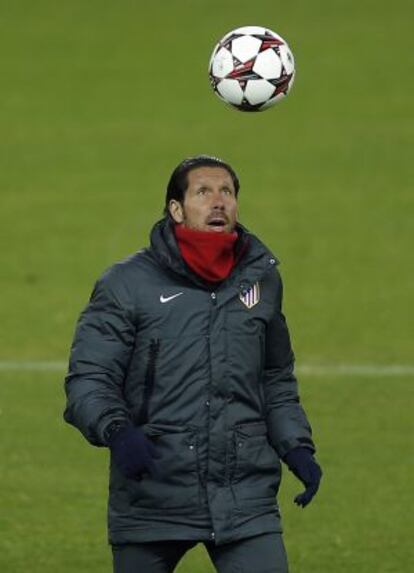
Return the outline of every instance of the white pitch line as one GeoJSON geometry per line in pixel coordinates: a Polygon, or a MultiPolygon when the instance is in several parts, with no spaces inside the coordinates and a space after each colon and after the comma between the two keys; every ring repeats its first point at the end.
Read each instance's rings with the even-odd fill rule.
{"type": "Polygon", "coordinates": [[[61,371],[67,369],[67,363],[63,362],[55,361],[0,361],[0,371],[61,371]]]}
{"type": "MultiPolygon", "coordinates": [[[[334,376],[358,376],[381,377],[414,376],[414,365],[404,365],[390,364],[388,365],[356,364],[308,365],[304,364],[296,367],[295,372],[299,375],[319,376],[323,377],[334,376]]],[[[67,362],[55,361],[16,361],[0,361],[0,371],[13,371],[64,372],[67,368],[67,362]]]]}
{"type": "Polygon", "coordinates": [[[304,365],[296,367],[296,372],[301,375],[330,376],[362,376],[379,377],[383,376],[387,377],[398,376],[414,376],[414,365],[383,365],[361,364],[338,364],[336,365],[304,365]]]}

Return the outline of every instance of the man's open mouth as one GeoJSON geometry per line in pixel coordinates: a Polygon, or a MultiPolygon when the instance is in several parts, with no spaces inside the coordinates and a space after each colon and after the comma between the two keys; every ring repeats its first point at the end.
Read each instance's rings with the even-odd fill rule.
{"type": "Polygon", "coordinates": [[[208,221],[208,225],[212,230],[219,231],[223,230],[227,223],[226,219],[222,217],[216,217],[218,218],[213,218],[208,221]]]}

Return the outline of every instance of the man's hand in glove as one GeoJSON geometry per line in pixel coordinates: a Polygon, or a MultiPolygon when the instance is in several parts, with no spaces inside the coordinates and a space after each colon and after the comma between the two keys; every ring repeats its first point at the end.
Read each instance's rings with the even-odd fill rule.
{"type": "Polygon", "coordinates": [[[305,486],[305,491],[295,497],[295,503],[303,508],[308,505],[318,490],[322,474],[322,470],[314,458],[312,452],[308,448],[302,447],[296,447],[288,452],[285,456],[284,460],[290,470],[305,486]]]}
{"type": "Polygon", "coordinates": [[[125,477],[132,479],[141,479],[143,473],[148,473],[155,476],[156,470],[154,461],[157,457],[154,445],[144,433],[141,428],[130,425],[123,425],[111,424],[106,433],[106,440],[111,451],[112,457],[117,467],[125,477]]]}

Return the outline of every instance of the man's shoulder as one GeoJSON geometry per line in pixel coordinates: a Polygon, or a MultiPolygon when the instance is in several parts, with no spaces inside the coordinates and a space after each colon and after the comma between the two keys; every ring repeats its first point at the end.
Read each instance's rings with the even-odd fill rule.
{"type": "Polygon", "coordinates": [[[276,266],[280,264],[280,260],[279,259],[268,245],[256,234],[252,232],[242,225],[238,223],[237,229],[241,238],[244,243],[248,245],[248,249],[255,257],[260,256],[268,259],[272,261],[272,265],[276,266]]]}
{"type": "Polygon", "coordinates": [[[130,290],[131,288],[135,289],[137,284],[139,284],[144,276],[148,276],[149,270],[154,268],[154,260],[147,248],[144,248],[114,263],[105,269],[98,279],[97,284],[103,289],[115,292],[130,290]]]}
{"type": "Polygon", "coordinates": [[[249,240],[255,255],[261,262],[267,270],[265,273],[264,280],[269,282],[274,286],[279,286],[282,280],[279,266],[281,263],[279,256],[275,254],[272,248],[271,248],[256,235],[249,232],[249,240]]]}
{"type": "Polygon", "coordinates": [[[145,268],[150,264],[152,264],[152,258],[150,254],[149,249],[146,247],[132,254],[127,256],[120,260],[114,263],[108,270],[109,270],[115,273],[124,274],[133,273],[145,268]]]}
{"type": "Polygon", "coordinates": [[[104,305],[114,304],[125,309],[133,309],[138,295],[142,290],[148,288],[148,279],[154,276],[154,262],[147,249],[143,249],[118,261],[105,269],[97,279],[89,301],[99,302],[104,305]]]}

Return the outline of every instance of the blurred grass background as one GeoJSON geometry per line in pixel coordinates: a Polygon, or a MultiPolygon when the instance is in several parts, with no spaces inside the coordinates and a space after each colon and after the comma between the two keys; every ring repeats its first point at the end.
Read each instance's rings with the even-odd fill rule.
{"type": "MultiPolygon", "coordinates": [[[[76,318],[86,302],[96,277],[110,264],[147,244],[148,231],[162,212],[165,184],[174,166],[189,154],[208,153],[224,157],[241,176],[240,219],[269,245],[280,259],[285,285],[285,307],[299,365],[412,365],[413,322],[410,318],[413,287],[413,67],[413,2],[317,0],[313,2],[182,0],[144,2],[96,0],[62,2],[17,0],[0,4],[0,194],[1,294],[0,365],[10,361],[66,361],[76,318]],[[297,79],[287,100],[263,114],[242,114],[226,107],[211,93],[205,68],[215,42],[230,29],[247,24],[267,25],[288,40],[297,61],[297,79]]],[[[413,465],[407,446],[412,434],[413,376],[302,376],[301,393],[313,425],[325,474],[323,488],[312,506],[301,513],[290,501],[301,486],[287,473],[280,493],[292,573],[407,572],[414,559],[411,541],[413,526],[411,514],[413,465]]],[[[62,372],[15,371],[0,368],[0,570],[10,572],[110,572],[110,554],[105,545],[106,452],[92,449],[62,421],[62,372]]],[[[187,555],[178,573],[208,573],[212,571],[202,547],[187,555]]]]}

